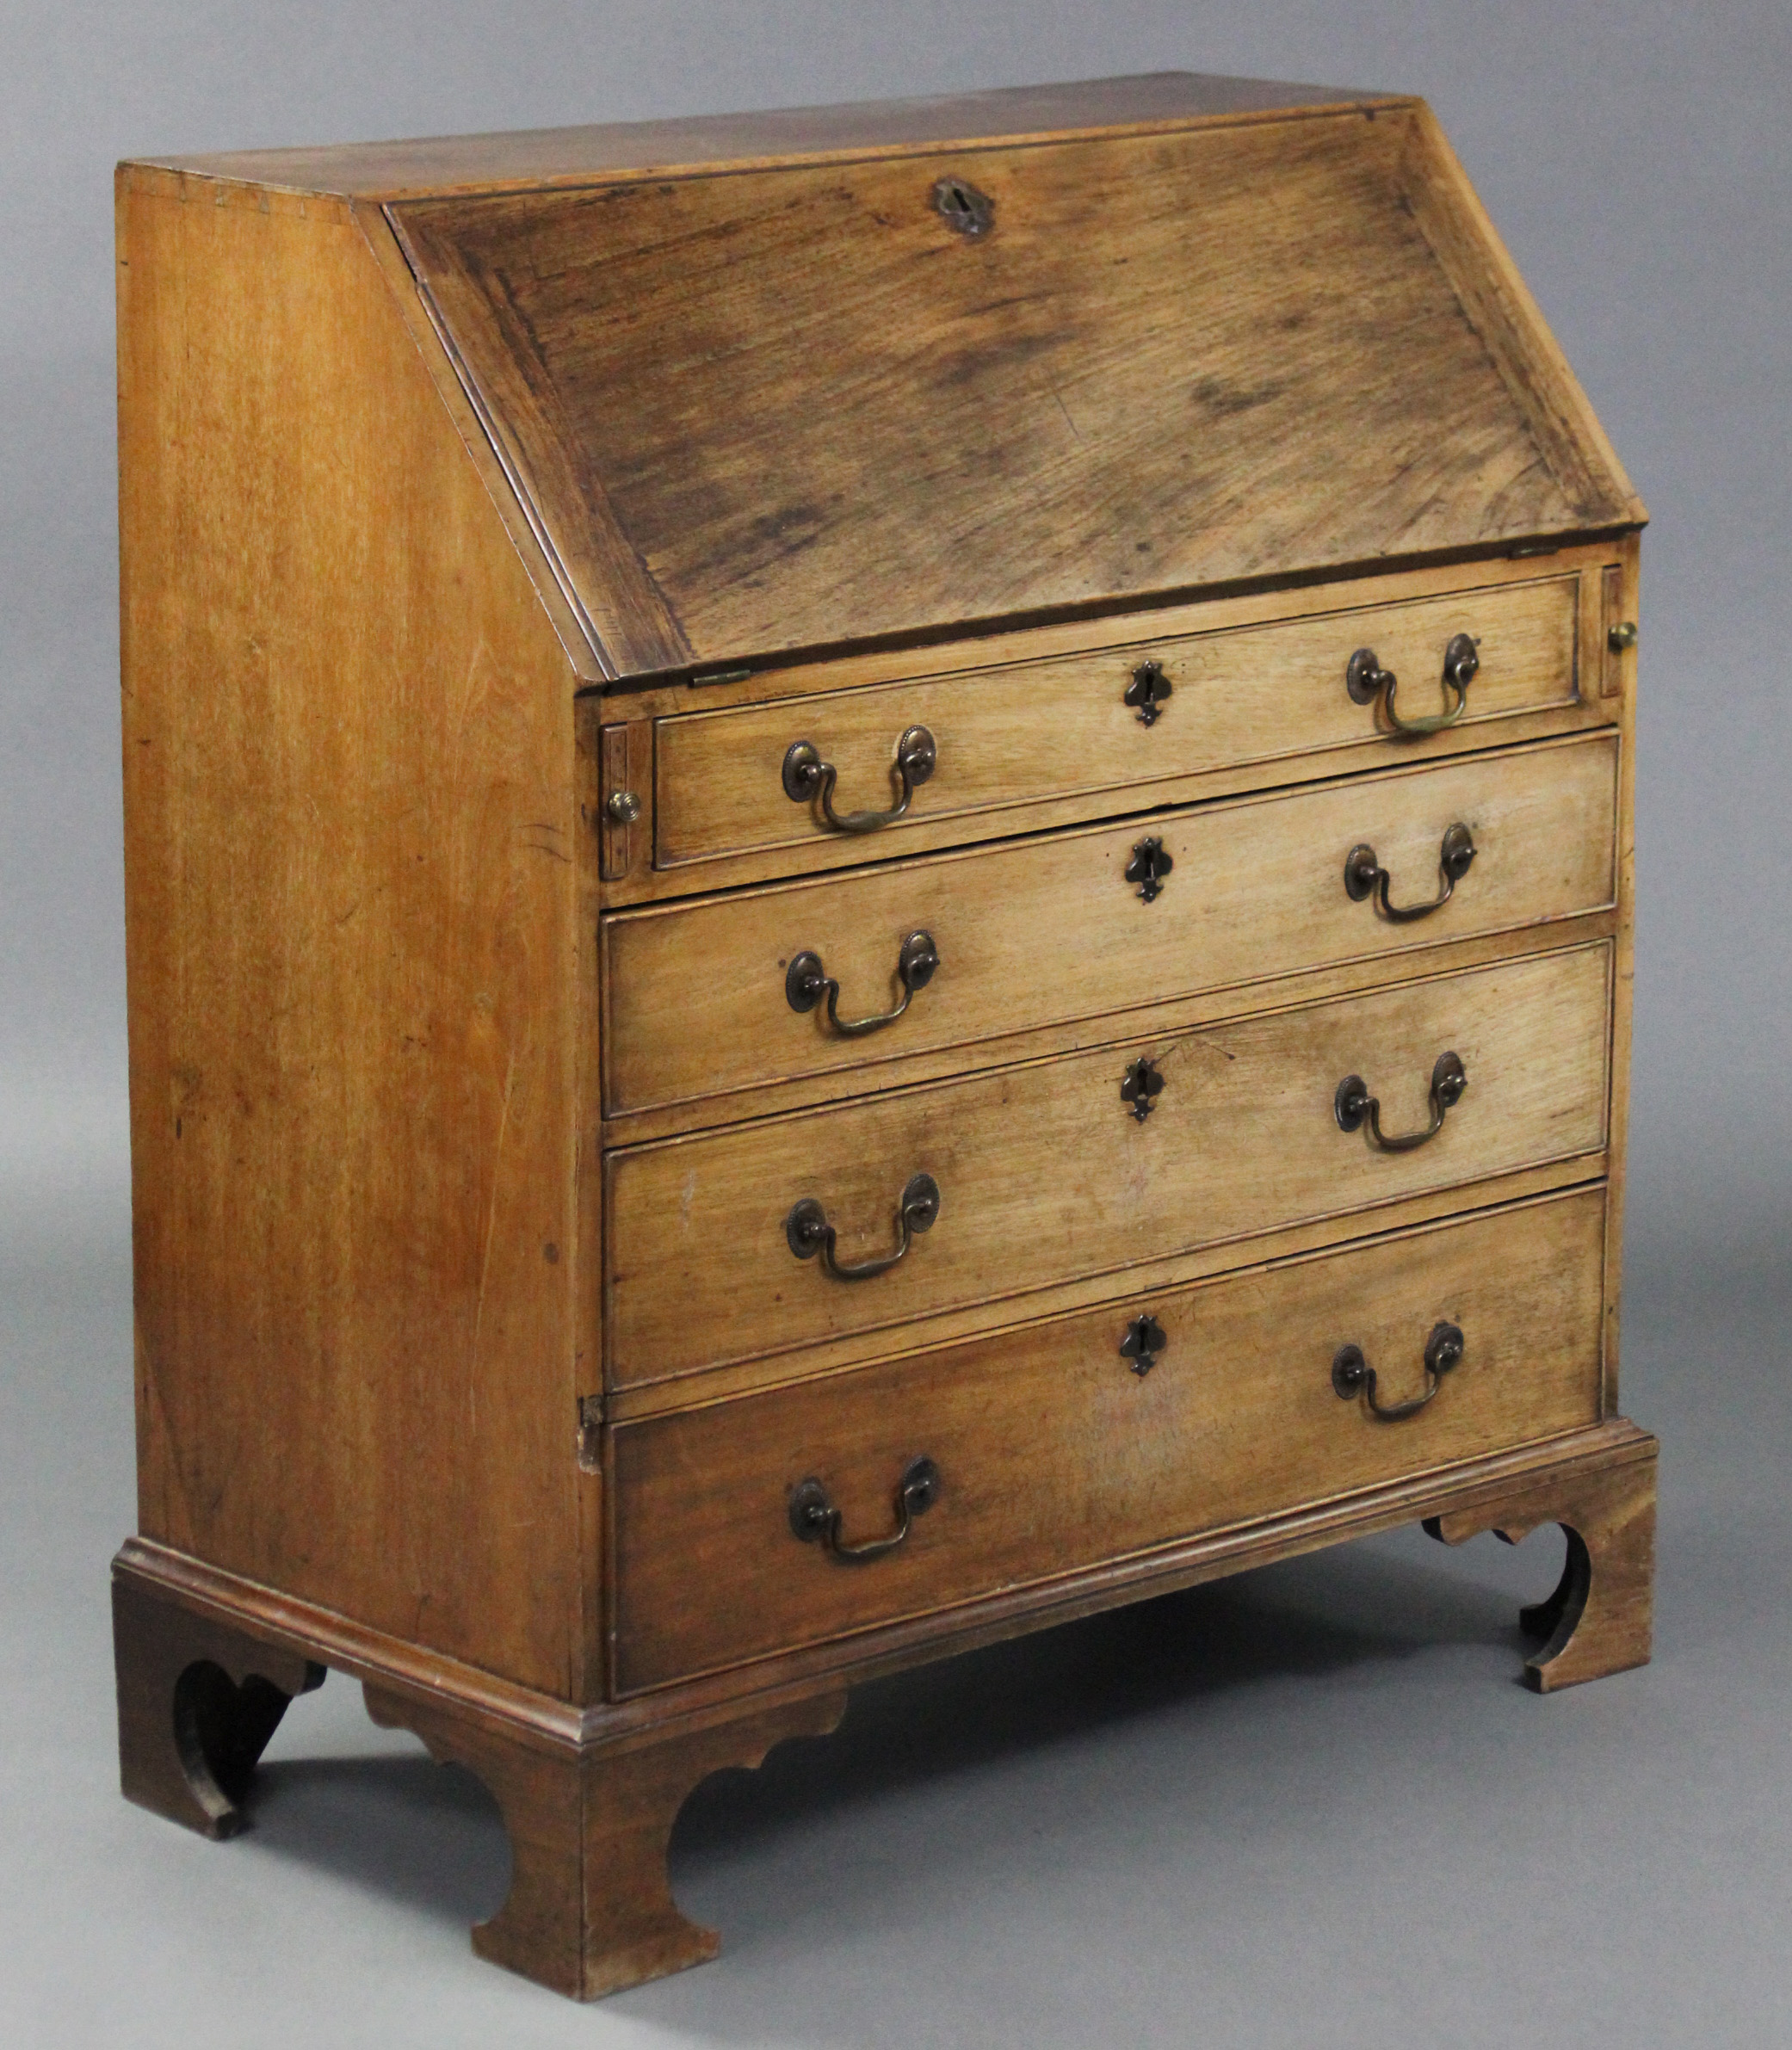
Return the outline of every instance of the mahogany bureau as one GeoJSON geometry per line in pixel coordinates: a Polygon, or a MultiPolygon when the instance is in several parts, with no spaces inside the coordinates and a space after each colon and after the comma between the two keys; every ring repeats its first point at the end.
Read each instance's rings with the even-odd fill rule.
{"type": "Polygon", "coordinates": [[[1001,1637],[1413,1519],[1447,1541],[1557,1522],[1570,1533],[1560,1589],[1525,1617],[1543,1690],[1647,1658],[1656,1444],[1618,1414],[1617,1322],[1631,962],[1631,798],[1639,501],[1427,108],[1415,99],[1170,75],[965,97],[640,126],[127,164],[118,174],[124,719],[140,1518],[114,1574],[123,1787],[134,1800],[222,1836],[287,1701],[335,1668],[363,1682],[369,1709],[484,1778],[512,1835],[515,1881],[479,1951],[572,1995],[596,1996],[713,1954],[668,1893],[664,1854],[678,1805],[702,1775],[837,1722],[852,1683],[1001,1637]]]}

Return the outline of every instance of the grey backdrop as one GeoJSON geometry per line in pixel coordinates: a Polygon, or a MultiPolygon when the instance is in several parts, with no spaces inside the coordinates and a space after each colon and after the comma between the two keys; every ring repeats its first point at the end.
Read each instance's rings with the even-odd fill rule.
{"type": "Polygon", "coordinates": [[[475,0],[69,5],[3,0],[0,60],[0,2040],[29,2045],[358,2044],[1237,2044],[1783,2043],[1792,2037],[1792,1654],[1787,1319],[1792,1220],[1788,954],[1792,324],[1792,9],[1777,3],[1153,5],[1152,0],[477,4],[475,0]],[[1552,1541],[1449,1554],[1403,1533],[869,1689],[832,1743],[786,1747],[762,1774],[712,1781],[680,1822],[674,1876],[687,1907],[725,1927],[721,1963],[583,2012],[472,1960],[463,1930],[503,1896],[508,1854],[483,1794],[370,1726],[342,1680],[296,1707],[275,1746],[254,1836],[212,1848],[125,1806],[115,1795],[104,1564],[132,1520],[129,1300],[116,666],[109,167],[122,154],[560,123],[951,90],[1172,66],[1422,90],[1437,110],[1655,516],[1645,548],[1639,793],[1640,912],[1625,1399],[1665,1438],[1658,1659],[1649,1670],[1545,1702],[1518,1689],[1511,1603],[1553,1580],[1552,1541]]]}

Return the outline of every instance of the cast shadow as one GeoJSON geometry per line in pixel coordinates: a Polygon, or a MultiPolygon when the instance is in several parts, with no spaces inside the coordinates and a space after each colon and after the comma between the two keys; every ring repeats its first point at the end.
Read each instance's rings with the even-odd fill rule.
{"type": "Polygon", "coordinates": [[[497,1803],[474,1775],[457,1765],[436,1763],[418,1744],[415,1755],[387,1751],[365,1757],[284,1760],[258,1768],[247,1805],[257,1847],[332,1875],[387,1904],[465,1929],[495,1914],[510,1890],[511,1865],[509,1841],[497,1803]]]}
{"type": "MultiPolygon", "coordinates": [[[[670,1865],[675,1893],[700,1880],[715,1860],[919,1783],[1035,1754],[1176,1708],[1200,1719],[1202,1703],[1264,1680],[1295,1676],[1321,1679],[1453,1646],[1523,1647],[1512,1595],[1463,1573],[1349,1547],[1134,1604],[905,1672],[854,1689],[845,1719],[832,1737],[780,1744],[757,1771],[725,1770],[704,1782],[684,1806],[673,1835],[670,1865]]],[[[497,1806],[470,1772],[432,1762],[419,1746],[416,1753],[275,1762],[260,1769],[249,1806],[261,1847],[333,1875],[390,1904],[463,1929],[495,1913],[509,1889],[511,1855],[497,1806]]],[[[1557,1546],[1526,1545],[1526,1577],[1546,1592],[1560,1565],[1557,1546]]],[[[1313,1714],[1328,1713],[1321,1689],[1314,1691],[1313,1714]]]]}
{"type": "MultiPolygon", "coordinates": [[[[1067,1744],[1177,1707],[1200,1719],[1202,1703],[1262,1681],[1287,1677],[1325,1678],[1456,1646],[1511,1650],[1512,1684],[1522,1684],[1522,1658],[1533,1646],[1517,1626],[1519,1599],[1477,1578],[1363,1549],[1340,1548],[1127,1606],[867,1684],[852,1691],[845,1719],[831,1737],[781,1744],[756,1771],[726,1770],[702,1782],[682,1810],[672,1841],[672,1880],[709,1855],[922,1782],[1067,1744]]],[[[1524,1575],[1539,1599],[1556,1584],[1565,1542],[1554,1528],[1524,1545],[1524,1575]]],[[[1329,1713],[1316,1689],[1313,1714],[1329,1713]]]]}

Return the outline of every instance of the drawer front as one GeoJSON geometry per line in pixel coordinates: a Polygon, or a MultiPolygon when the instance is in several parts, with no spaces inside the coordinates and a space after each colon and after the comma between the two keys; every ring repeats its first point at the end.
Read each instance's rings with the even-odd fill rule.
{"type": "Polygon", "coordinates": [[[1613,901],[1617,738],[1602,734],[1523,750],[1448,762],[1291,794],[1231,803],[698,903],[609,917],[604,926],[606,1109],[613,1115],[881,1061],[1300,971],[1541,923],[1607,906],[1613,901]],[[1467,827],[1474,860],[1436,913],[1400,921],[1346,887],[1346,858],[1358,845],[1372,846],[1396,911],[1439,895],[1446,834],[1467,827]],[[837,1021],[893,1011],[904,996],[903,946],[914,934],[925,934],[939,964],[888,1027],[843,1034],[810,983],[792,1007],[789,964],[806,954],[835,981],[837,1021]],[[1125,874],[1148,832],[1174,864],[1148,901],[1125,874]]]}
{"type": "Polygon", "coordinates": [[[1596,1150],[1604,1145],[1610,947],[1603,943],[1222,1024],[1144,1045],[1122,1045],[608,1156],[609,1377],[625,1386],[897,1325],[949,1307],[987,1303],[991,1324],[1004,1321],[1003,1297],[1596,1150]],[[1431,1139],[1408,1151],[1382,1152],[1334,1115],[1340,1083],[1356,1075],[1375,1094],[1387,1136],[1426,1126],[1436,1065],[1446,1052],[1460,1056],[1468,1087],[1431,1139]],[[837,1232],[832,1259],[843,1266],[889,1255],[911,1178],[926,1175],[938,1188],[939,1213],[929,1229],[909,1229],[905,1257],[869,1279],[839,1279],[800,1228],[810,1201],[837,1232]],[[1131,1064],[1147,1055],[1163,1087],[1140,1098],[1131,1064]]]}
{"type": "Polygon", "coordinates": [[[617,1543],[615,1608],[617,1683],[623,1693],[1063,1574],[1183,1538],[1592,1423],[1599,1416],[1603,1195],[1595,1189],[1175,1292],[1147,1296],[876,1367],[619,1428],[613,1436],[617,1543]],[[790,1497],[805,1480],[820,1481],[849,1545],[893,1534],[899,1477],[922,1455],[937,1466],[937,1493],[899,1547],[853,1566],[793,1534],[790,1497]],[[1462,1352],[1417,1413],[1386,1422],[1333,1387],[1334,1359],[1353,1344],[1376,1374],[1375,1400],[1391,1409],[1424,1392],[1427,1339],[1440,1322],[1459,1328],[1462,1352]],[[1119,1350],[1133,1318],[1152,1318],[1163,1340],[1146,1373],[1119,1350]]]}
{"type": "Polygon", "coordinates": [[[1342,746],[1395,750],[1379,705],[1355,702],[1344,681],[1350,656],[1365,645],[1399,680],[1395,708],[1406,719],[1442,711],[1444,650],[1458,633],[1478,638],[1480,668],[1468,688],[1463,726],[1573,702],[1579,577],[1561,577],[1085,653],[661,720],[656,725],[656,864],[663,868],[718,855],[847,838],[784,789],[784,758],[794,742],[807,741],[836,771],[836,812],[888,809],[895,800],[893,769],[901,736],[918,726],[933,736],[933,773],[916,788],[906,817],[878,837],[886,844],[910,824],[965,817],[970,838],[977,814],[997,807],[1115,790],[1140,804],[1153,781],[1342,746]],[[1127,703],[1135,671],[1148,660],[1159,664],[1172,694],[1157,707],[1127,703]]]}

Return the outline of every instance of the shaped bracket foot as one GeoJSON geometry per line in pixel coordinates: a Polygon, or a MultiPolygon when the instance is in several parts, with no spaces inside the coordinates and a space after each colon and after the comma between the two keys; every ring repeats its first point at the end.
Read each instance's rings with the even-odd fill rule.
{"type": "Polygon", "coordinates": [[[242,1806],[254,1769],[293,1696],[322,1684],[325,1669],[297,1652],[263,1643],[149,1590],[134,1580],[114,1577],[113,1610],[122,1791],[133,1801],[213,1838],[228,1837],[246,1825],[242,1806]]]}
{"type": "Polygon", "coordinates": [[[1554,1522],[1565,1529],[1568,1552],[1560,1584],[1548,1599],[1521,1610],[1521,1627],[1545,1641],[1526,1663],[1525,1678],[1539,1692],[1547,1692],[1647,1664],[1651,1649],[1657,1457],[1656,1440],[1640,1435],[1605,1460],[1582,1465],[1566,1475],[1537,1477],[1509,1494],[1425,1520],[1428,1534],[1452,1545],[1487,1529],[1514,1545],[1536,1527],[1554,1522]]]}
{"type": "Polygon", "coordinates": [[[437,1759],[460,1763],[482,1781],[499,1805],[512,1845],[511,1893],[496,1916],[472,1931],[478,1954],[575,1998],[594,1998],[709,1960],[720,1947],[718,1933],[689,1921],[672,1899],[665,1867],[669,1841],[679,1807],[703,1777],[726,1766],[756,1767],[774,1744],[790,1736],[827,1734],[844,1713],[845,1695],[831,1694],[691,1732],[584,1749],[369,1683],[364,1691],[374,1722],[412,1730],[437,1759]]]}

